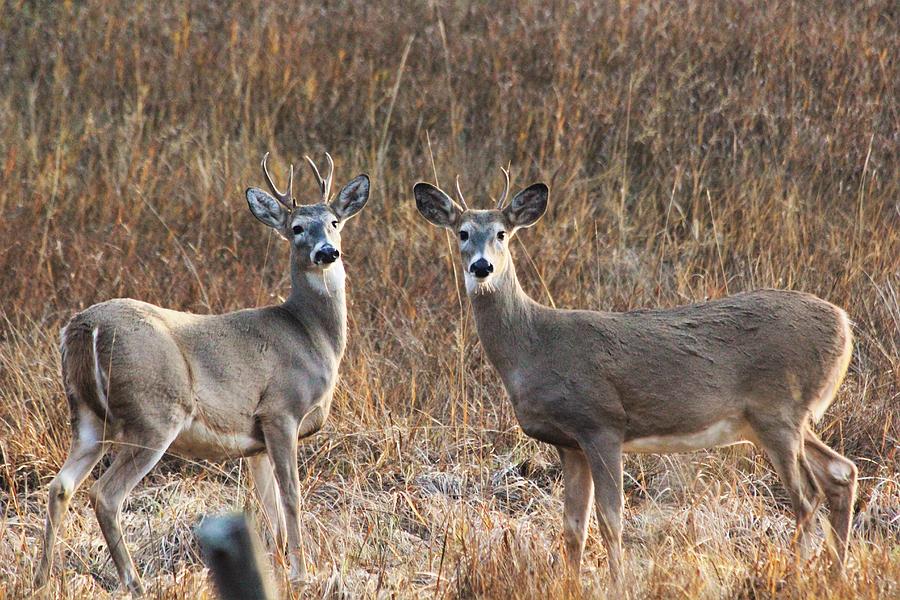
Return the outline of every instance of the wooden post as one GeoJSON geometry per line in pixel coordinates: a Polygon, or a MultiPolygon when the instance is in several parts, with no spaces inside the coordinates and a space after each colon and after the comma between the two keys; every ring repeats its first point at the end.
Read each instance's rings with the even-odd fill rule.
{"type": "Polygon", "coordinates": [[[249,524],[246,516],[241,513],[233,513],[229,515],[206,517],[195,531],[200,544],[204,561],[210,569],[219,597],[225,600],[272,600],[274,595],[265,572],[265,565],[258,538],[249,524]]]}

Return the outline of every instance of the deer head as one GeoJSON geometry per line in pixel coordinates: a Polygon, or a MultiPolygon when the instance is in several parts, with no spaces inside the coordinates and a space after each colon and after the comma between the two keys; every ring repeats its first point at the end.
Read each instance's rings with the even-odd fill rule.
{"type": "Polygon", "coordinates": [[[516,194],[508,205],[504,205],[509,189],[509,173],[503,168],[506,186],[495,208],[486,210],[469,209],[457,183],[457,191],[462,207],[436,186],[422,182],[415,184],[414,191],[417,208],[421,215],[432,224],[449,229],[457,236],[468,292],[492,288],[491,281],[502,274],[510,264],[509,242],[519,229],[532,226],[541,218],[546,210],[548,199],[548,187],[542,183],[533,184],[516,194]]]}
{"type": "Polygon", "coordinates": [[[246,189],[246,196],[251,211],[257,219],[276,230],[282,237],[291,243],[292,262],[302,270],[325,270],[341,258],[341,230],[346,221],[357,214],[367,203],[369,191],[369,177],[362,173],[346,184],[335,198],[330,198],[334,166],[332,158],[326,153],[327,162],[329,166],[327,175],[323,178],[315,164],[309,157],[305,157],[316,179],[320,196],[319,202],[298,205],[293,196],[293,165],[290,166],[288,184],[285,192],[280,191],[274,182],[267,168],[268,152],[261,161],[265,178],[272,195],[258,188],[246,189]]]}

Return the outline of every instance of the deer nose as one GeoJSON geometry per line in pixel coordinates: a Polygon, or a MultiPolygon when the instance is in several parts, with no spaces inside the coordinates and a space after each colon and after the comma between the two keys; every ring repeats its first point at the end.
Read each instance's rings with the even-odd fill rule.
{"type": "Polygon", "coordinates": [[[474,274],[477,278],[484,278],[493,272],[493,265],[483,258],[479,258],[470,265],[469,269],[470,273],[474,274]]]}
{"type": "Polygon", "coordinates": [[[316,264],[330,264],[335,262],[340,256],[340,251],[330,245],[326,245],[316,251],[314,258],[316,264]]]}

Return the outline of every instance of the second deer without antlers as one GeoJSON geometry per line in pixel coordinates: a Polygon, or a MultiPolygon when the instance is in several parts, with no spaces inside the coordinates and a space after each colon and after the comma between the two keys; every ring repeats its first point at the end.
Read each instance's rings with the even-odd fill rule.
{"type": "Polygon", "coordinates": [[[505,386],[524,433],[555,446],[561,458],[565,489],[563,530],[569,565],[577,572],[581,562],[592,499],[595,506],[613,580],[620,580],[624,452],[680,452],[750,441],[766,451],[789,494],[795,513],[801,547],[806,547],[809,521],[821,495],[830,509],[831,543],[838,565],[844,565],[858,474],[855,465],[820,441],[809,425],[829,407],[851,359],[853,334],[845,311],[810,294],[765,289],[667,310],[640,310],[626,313],[553,309],[532,300],[520,286],[508,245],[518,230],[535,225],[548,207],[548,187],[537,183],[518,193],[508,205],[489,210],[464,209],[436,186],[421,182],[413,188],[417,207],[424,219],[457,235],[466,285],[482,346],[505,386]]]}

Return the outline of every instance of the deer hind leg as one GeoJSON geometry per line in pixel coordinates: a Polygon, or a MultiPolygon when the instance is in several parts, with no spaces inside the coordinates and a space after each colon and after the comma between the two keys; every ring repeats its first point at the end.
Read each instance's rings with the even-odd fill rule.
{"type": "Polygon", "coordinates": [[[813,474],[824,493],[829,511],[830,530],[827,537],[828,545],[835,557],[837,570],[842,570],[845,564],[857,485],[857,469],[854,463],[829,447],[816,436],[810,429],[806,428],[804,432],[804,445],[809,457],[813,474]]]}
{"type": "Polygon", "coordinates": [[[120,522],[121,509],[126,498],[140,481],[157,463],[176,436],[177,431],[161,434],[134,436],[125,436],[125,440],[134,440],[123,444],[110,466],[91,488],[90,493],[95,512],[121,581],[133,595],[143,595],[144,589],[124,540],[120,522]]]}
{"type": "Polygon", "coordinates": [[[581,561],[586,539],[591,505],[594,489],[590,466],[584,453],[578,450],[558,448],[562,464],[564,483],[564,502],[563,533],[565,545],[567,565],[570,573],[577,576],[580,570],[581,561]]]}
{"type": "Polygon", "coordinates": [[[622,525],[624,505],[623,480],[622,435],[616,432],[609,432],[596,436],[582,447],[589,463],[595,488],[595,499],[600,531],[607,549],[610,575],[614,585],[619,586],[622,581],[622,525]]]}
{"type": "Polygon", "coordinates": [[[272,533],[278,552],[283,552],[285,542],[284,538],[286,530],[284,510],[281,505],[280,495],[272,464],[267,454],[264,453],[248,458],[251,475],[257,495],[263,508],[264,514],[272,533]]]}
{"type": "Polygon", "coordinates": [[[799,429],[783,425],[775,426],[771,424],[765,427],[755,429],[757,440],[766,452],[788,493],[795,516],[797,529],[796,538],[800,551],[799,556],[804,560],[808,558],[811,552],[811,542],[809,534],[809,528],[820,494],[818,486],[804,452],[802,437],[799,429]]]}
{"type": "Polygon", "coordinates": [[[102,438],[103,424],[98,418],[88,411],[80,411],[73,430],[73,437],[68,457],[60,470],[49,486],[48,512],[43,542],[43,553],[35,576],[34,585],[36,589],[44,586],[47,582],[54,557],[54,548],[57,535],[66,515],[70,501],[74,493],[103,455],[106,449],[102,438]]]}

